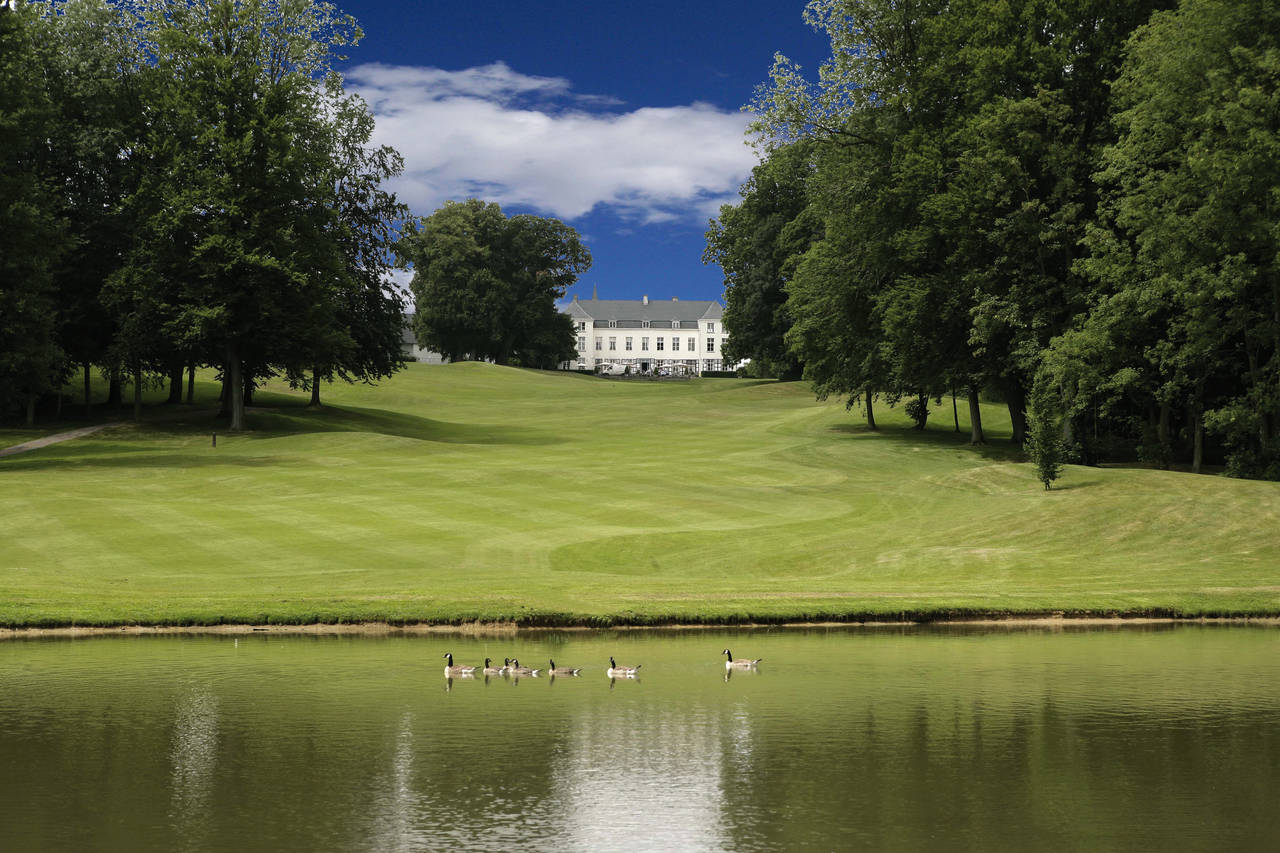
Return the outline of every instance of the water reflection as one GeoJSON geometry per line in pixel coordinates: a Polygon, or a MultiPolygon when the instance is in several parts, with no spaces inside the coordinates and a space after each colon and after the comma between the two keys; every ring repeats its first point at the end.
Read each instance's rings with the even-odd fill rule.
{"type": "Polygon", "coordinates": [[[220,751],[218,739],[218,699],[206,688],[200,688],[180,697],[177,702],[170,756],[172,775],[170,788],[172,799],[172,820],[197,844],[207,836],[207,815],[220,751]]]}
{"type": "Polygon", "coordinates": [[[401,716],[391,756],[389,769],[385,776],[379,777],[382,784],[374,796],[371,826],[361,837],[352,839],[353,849],[369,844],[373,849],[391,851],[423,849],[430,839],[421,829],[422,807],[415,783],[413,765],[416,751],[412,715],[407,712],[401,716]]]}
{"type": "Polygon", "coordinates": [[[753,665],[746,667],[725,667],[723,675],[723,681],[728,682],[736,675],[748,678],[760,676],[759,666],[753,665]]]}
{"type": "MultiPolygon", "coordinates": [[[[600,664],[577,678],[484,676],[441,680],[439,641],[414,638],[172,638],[0,643],[0,838],[5,849],[472,850],[734,850],[971,848],[1280,849],[1280,628],[1185,628],[1171,631],[843,630],[522,635],[518,651],[531,660],[644,660],[644,678],[608,678],[600,664]],[[729,667],[715,651],[740,645],[769,660],[758,669],[729,667]]],[[[513,641],[460,637],[447,640],[461,661],[499,656],[513,641]]]]}
{"type": "Polygon", "coordinates": [[[727,800],[721,773],[720,730],[714,718],[645,710],[616,714],[601,712],[577,717],[564,758],[556,762],[554,775],[558,814],[564,815],[562,842],[572,849],[591,851],[628,849],[681,850],[730,850],[720,817],[727,800]]]}

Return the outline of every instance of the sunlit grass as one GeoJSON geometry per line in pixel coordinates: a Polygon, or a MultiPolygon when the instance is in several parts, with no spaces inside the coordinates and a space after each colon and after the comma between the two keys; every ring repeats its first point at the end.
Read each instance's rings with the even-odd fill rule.
{"type": "Polygon", "coordinates": [[[989,446],[970,448],[964,402],[956,435],[948,399],[923,434],[910,429],[897,410],[878,408],[879,433],[837,403],[815,402],[806,385],[733,380],[647,383],[465,364],[442,367],[416,365],[383,385],[327,387],[321,411],[278,383],[259,394],[247,434],[213,436],[212,381],[201,381],[195,407],[149,406],[145,421],[0,461],[0,624],[514,620],[534,623],[816,619],[953,613],[1068,611],[1203,614],[1280,613],[1280,485],[1157,471],[1068,467],[1056,489],[1045,493],[1029,465],[1008,450],[1008,418],[1000,406],[984,406],[989,446]]]}

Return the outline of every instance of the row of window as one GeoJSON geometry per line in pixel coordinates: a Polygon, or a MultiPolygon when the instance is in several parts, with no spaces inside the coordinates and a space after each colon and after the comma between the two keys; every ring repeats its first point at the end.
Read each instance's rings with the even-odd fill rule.
{"type": "MultiPolygon", "coordinates": [[[[724,369],[724,362],[718,359],[699,360],[695,359],[655,359],[651,360],[645,359],[631,358],[616,359],[613,363],[625,365],[633,365],[639,368],[657,370],[666,367],[684,367],[689,369],[718,371],[724,369]]],[[[584,361],[579,361],[576,365],[577,369],[583,370],[588,368],[584,361]]],[[[565,362],[561,365],[566,368],[571,367],[572,362],[565,362]]]]}
{"type": "MultiPolygon", "coordinates": [[[[670,339],[671,345],[671,351],[681,351],[680,338],[674,336],[670,339]]],[[[649,352],[650,337],[641,337],[640,342],[640,351],[649,352]]],[[[608,337],[608,351],[617,351],[617,337],[608,337]]],[[[656,351],[664,351],[666,338],[662,337],[656,337],[656,351]]],[[[624,351],[633,351],[633,337],[625,337],[624,342],[624,351]]],[[[696,338],[689,337],[687,341],[687,351],[692,352],[696,350],[696,338]]],[[[715,341],[712,337],[706,340],[706,352],[715,352],[715,341]]],[[[586,348],[586,340],[585,336],[578,336],[578,350],[583,352],[586,348]]],[[[602,351],[604,338],[595,338],[595,350],[602,351]]]]}
{"type": "MultiPolygon", "coordinates": [[[[709,334],[715,333],[715,322],[706,322],[706,332],[709,334]]],[[[577,331],[586,331],[586,321],[577,321],[577,331]]],[[[680,321],[672,321],[671,328],[676,329],[681,328],[680,321]]],[[[607,323],[610,328],[616,327],[617,320],[611,320],[607,323]]],[[[642,328],[650,328],[650,321],[642,321],[642,328]]]]}

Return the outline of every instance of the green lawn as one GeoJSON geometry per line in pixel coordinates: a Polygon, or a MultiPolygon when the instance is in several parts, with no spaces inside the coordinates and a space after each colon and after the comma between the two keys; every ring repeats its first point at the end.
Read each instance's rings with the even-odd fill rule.
{"type": "Polygon", "coordinates": [[[149,406],[146,421],[0,460],[0,625],[156,623],[519,620],[531,623],[816,619],[996,611],[1174,612],[1187,615],[1280,613],[1280,485],[1148,470],[1067,467],[1057,489],[1045,493],[1029,465],[1007,452],[1008,420],[1001,406],[983,407],[990,447],[969,448],[962,401],[961,435],[954,434],[949,400],[924,434],[908,429],[902,415],[881,405],[876,433],[839,404],[815,402],[807,386],[731,379],[647,384],[463,363],[444,367],[415,365],[379,387],[328,387],[323,411],[307,410],[305,396],[271,385],[249,417],[253,432],[211,440],[213,383],[200,383],[196,408],[149,406]]]}

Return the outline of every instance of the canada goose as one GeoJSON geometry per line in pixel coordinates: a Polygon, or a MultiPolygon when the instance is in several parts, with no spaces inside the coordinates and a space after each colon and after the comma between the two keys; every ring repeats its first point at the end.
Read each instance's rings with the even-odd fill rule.
{"type": "Polygon", "coordinates": [[[453,657],[451,653],[445,653],[446,664],[444,672],[446,676],[462,676],[473,675],[478,667],[472,666],[453,665],[453,657]]]}
{"type": "Polygon", "coordinates": [[[506,663],[504,659],[504,666],[500,667],[492,666],[490,658],[485,658],[483,672],[487,675],[501,675],[506,669],[506,663]]]}
{"type": "Polygon", "coordinates": [[[536,676],[540,674],[542,670],[534,668],[526,667],[520,665],[518,659],[512,659],[507,672],[518,676],[522,675],[527,676],[536,676]]]}
{"type": "Polygon", "coordinates": [[[636,676],[641,665],[629,666],[618,666],[611,655],[609,668],[606,673],[610,678],[617,677],[632,677],[636,676]]]}
{"type": "Polygon", "coordinates": [[[569,676],[576,676],[581,672],[581,668],[556,667],[554,660],[549,660],[549,667],[548,672],[550,675],[569,676]]]}
{"type": "Polygon", "coordinates": [[[729,649],[726,648],[721,652],[727,656],[725,664],[726,668],[731,668],[735,667],[744,668],[754,667],[763,659],[734,659],[729,649]]]}

